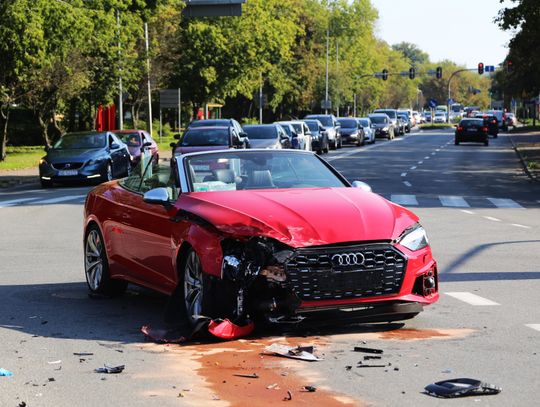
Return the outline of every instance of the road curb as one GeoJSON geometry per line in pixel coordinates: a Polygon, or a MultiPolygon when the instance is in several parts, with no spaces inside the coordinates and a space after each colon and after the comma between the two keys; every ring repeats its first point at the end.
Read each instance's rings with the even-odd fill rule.
{"type": "Polygon", "coordinates": [[[538,177],[530,171],[530,170],[525,159],[517,147],[511,135],[509,135],[509,138],[513,148],[517,155],[520,161],[527,176],[533,181],[539,182],[538,181],[538,177]]]}

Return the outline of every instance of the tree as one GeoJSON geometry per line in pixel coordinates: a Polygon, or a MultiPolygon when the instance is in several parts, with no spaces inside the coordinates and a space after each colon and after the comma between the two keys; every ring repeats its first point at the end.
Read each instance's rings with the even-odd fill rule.
{"type": "Polygon", "coordinates": [[[400,42],[402,43],[392,45],[392,50],[400,52],[410,61],[411,66],[415,66],[417,67],[429,63],[429,55],[425,52],[420,49],[414,44],[406,42],[400,42]]]}

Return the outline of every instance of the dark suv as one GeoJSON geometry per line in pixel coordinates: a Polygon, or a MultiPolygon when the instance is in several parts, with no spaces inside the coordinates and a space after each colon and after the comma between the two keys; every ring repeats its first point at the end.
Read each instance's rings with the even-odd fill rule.
{"type": "Polygon", "coordinates": [[[304,119],[315,119],[319,120],[324,127],[326,131],[328,138],[329,144],[331,149],[341,148],[342,146],[341,129],[336,117],[331,114],[326,115],[322,114],[311,114],[304,117],[304,119]]]}

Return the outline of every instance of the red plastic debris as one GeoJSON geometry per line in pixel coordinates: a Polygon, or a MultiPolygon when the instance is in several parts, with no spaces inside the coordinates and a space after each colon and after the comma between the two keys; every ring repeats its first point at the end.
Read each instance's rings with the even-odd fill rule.
{"type": "Polygon", "coordinates": [[[209,323],[208,327],[208,331],[213,335],[219,338],[227,340],[231,340],[240,338],[248,335],[252,333],[255,327],[254,323],[250,322],[243,326],[240,326],[235,324],[229,320],[225,319],[217,322],[213,320],[209,323]]]}

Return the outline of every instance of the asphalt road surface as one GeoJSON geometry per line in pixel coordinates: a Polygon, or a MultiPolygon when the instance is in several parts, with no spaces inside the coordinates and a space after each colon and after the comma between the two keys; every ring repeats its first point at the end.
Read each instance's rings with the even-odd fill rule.
{"type": "Polygon", "coordinates": [[[256,337],[224,344],[160,345],[146,342],[139,330],[142,325],[160,326],[166,298],[133,286],[123,298],[107,300],[89,299],[84,280],[82,241],[82,207],[89,187],[62,187],[44,190],[35,185],[0,191],[0,367],[12,371],[13,377],[0,377],[0,406],[85,406],[274,405],[293,395],[287,405],[314,405],[435,406],[444,405],[535,406],[540,369],[540,186],[527,180],[507,137],[502,133],[486,147],[479,144],[454,145],[452,131],[425,131],[359,148],[347,146],[324,157],[350,180],[364,180],[379,194],[416,212],[427,230],[440,272],[440,301],[412,320],[399,324],[328,326],[310,332],[302,331],[262,333],[256,337]],[[504,388],[499,395],[466,397],[455,402],[430,397],[422,392],[428,383],[459,377],[475,378],[504,388]],[[323,362],[304,362],[259,355],[265,345],[272,343],[315,344],[323,362]],[[364,354],[351,351],[355,345],[383,349],[381,360],[364,360],[364,354]],[[105,364],[126,366],[120,374],[100,374],[93,371],[105,364]],[[234,373],[258,373],[259,379],[235,377],[234,373]],[[305,384],[318,387],[315,393],[300,391],[305,384]],[[372,364],[384,367],[356,367],[372,364]]]}

